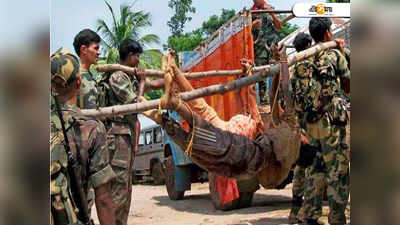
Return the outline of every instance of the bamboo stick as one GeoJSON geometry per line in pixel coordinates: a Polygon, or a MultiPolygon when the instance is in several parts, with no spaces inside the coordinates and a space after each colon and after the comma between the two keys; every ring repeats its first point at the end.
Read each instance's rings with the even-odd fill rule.
{"type": "MultiPolygon", "coordinates": [[[[280,70],[280,63],[275,65],[268,65],[260,67],[258,71],[255,74],[226,83],[213,85],[188,92],[184,92],[180,94],[181,98],[185,101],[189,101],[194,99],[216,94],[221,94],[256,83],[266,77],[276,75],[280,70]]],[[[122,105],[93,109],[81,110],[82,114],[86,116],[107,117],[115,115],[123,115],[135,113],[139,113],[145,111],[158,108],[160,101],[159,99],[155,100],[151,100],[146,102],[122,105]]],[[[321,43],[301,52],[289,57],[288,62],[288,66],[290,66],[322,51],[331,48],[336,47],[336,41],[329,41],[331,42],[321,43]]]]}
{"type": "MultiPolygon", "coordinates": [[[[159,70],[152,70],[148,69],[141,71],[131,67],[125,66],[118,64],[108,64],[104,65],[100,65],[95,68],[99,72],[107,72],[118,71],[118,70],[122,71],[131,75],[140,74],[140,75],[157,77],[162,78],[164,77],[164,72],[159,70]]],[[[241,69],[238,69],[234,70],[217,70],[197,72],[189,72],[183,73],[186,78],[189,79],[198,79],[207,77],[220,76],[233,76],[242,75],[243,71],[241,69]]],[[[258,66],[260,67],[255,67],[254,70],[256,72],[264,70],[267,66],[258,66]]]]}
{"type": "MultiPolygon", "coordinates": [[[[120,70],[127,73],[132,74],[132,75],[137,73],[142,74],[146,76],[152,76],[162,78],[164,77],[164,72],[159,70],[145,69],[147,70],[140,71],[135,68],[130,67],[117,64],[109,64],[105,65],[100,65],[96,67],[97,71],[102,72],[115,71],[120,70]]],[[[183,73],[187,79],[197,79],[209,77],[220,76],[232,76],[243,75],[243,72],[240,68],[235,70],[217,70],[198,72],[191,72],[183,73]]],[[[301,52],[296,54],[296,57],[300,57],[297,55],[305,54],[309,56],[313,54],[313,47],[301,52]]],[[[265,70],[269,66],[266,65],[262,66],[254,67],[253,72],[257,72],[265,70]]],[[[336,46],[336,44],[333,40],[332,42],[327,42],[318,45],[324,46],[328,45],[328,49],[336,46]]],[[[318,46],[316,44],[316,49],[318,46]]],[[[290,56],[289,59],[290,61],[290,56]]]]}
{"type": "Polygon", "coordinates": [[[250,12],[254,14],[255,13],[268,13],[283,14],[292,13],[292,10],[250,10],[250,12]]]}

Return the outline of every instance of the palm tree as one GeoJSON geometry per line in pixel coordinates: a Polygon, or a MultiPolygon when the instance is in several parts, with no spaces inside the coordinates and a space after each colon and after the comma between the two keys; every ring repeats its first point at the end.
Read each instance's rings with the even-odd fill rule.
{"type": "Polygon", "coordinates": [[[160,50],[156,49],[150,49],[150,44],[160,44],[160,38],[154,34],[148,34],[141,36],[142,29],[151,25],[151,15],[142,11],[133,11],[132,8],[135,2],[130,5],[124,4],[120,5],[120,17],[116,18],[114,11],[110,4],[106,0],[105,2],[112,16],[112,25],[110,26],[102,19],[98,19],[97,24],[97,30],[102,36],[102,42],[106,49],[106,54],[105,63],[117,63],[119,60],[119,55],[118,50],[122,41],[127,38],[132,38],[138,41],[145,49],[141,57],[140,66],[144,68],[160,68],[161,64],[161,58],[162,54],[160,50]]]}

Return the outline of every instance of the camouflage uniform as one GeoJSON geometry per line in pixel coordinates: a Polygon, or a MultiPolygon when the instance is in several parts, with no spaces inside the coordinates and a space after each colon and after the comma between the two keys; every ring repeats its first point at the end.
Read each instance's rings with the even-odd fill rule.
{"type": "MultiPolygon", "coordinates": [[[[136,142],[135,131],[135,123],[137,119],[137,114],[132,115],[122,116],[115,116],[107,120],[106,124],[107,128],[107,140],[108,140],[112,158],[111,165],[117,176],[116,182],[112,183],[112,193],[114,202],[116,205],[116,225],[126,225],[130,208],[132,188],[132,172],[134,153],[134,147],[136,142]]],[[[109,89],[107,95],[107,103],[109,106],[135,103],[137,99],[137,92],[139,83],[137,78],[133,76],[129,76],[120,70],[111,74],[107,74],[105,77],[110,88],[109,89]]]]}
{"type": "Polygon", "coordinates": [[[98,100],[99,94],[97,88],[97,81],[94,75],[89,71],[80,68],[80,72],[82,81],[79,93],[77,96],[77,106],[82,109],[94,109],[98,107],[98,100]]]}
{"type": "Polygon", "coordinates": [[[327,182],[327,195],[330,208],[328,219],[330,224],[346,224],[345,209],[348,201],[349,191],[349,168],[348,147],[346,143],[346,131],[345,127],[348,121],[347,111],[343,93],[340,86],[340,80],[344,78],[350,78],[350,74],[345,57],[337,49],[331,49],[319,53],[316,57],[315,63],[318,69],[317,82],[311,86],[311,90],[309,98],[314,100],[306,115],[307,121],[306,125],[307,137],[310,145],[322,148],[317,153],[312,165],[308,168],[304,207],[307,208],[305,218],[310,219],[317,220],[322,207],[322,203],[324,191],[324,178],[327,182]]]}
{"type": "Polygon", "coordinates": [[[294,172],[292,184],[292,206],[289,217],[289,221],[293,223],[297,222],[297,215],[302,205],[303,201],[304,192],[305,186],[305,172],[306,168],[302,166],[298,165],[296,165],[294,172]]]}
{"type": "MultiPolygon", "coordinates": [[[[95,77],[90,71],[80,68],[81,80],[81,86],[77,96],[76,105],[81,109],[93,109],[98,108],[98,100],[99,94],[97,88],[97,80],[95,77]]],[[[90,188],[90,190],[88,194],[89,208],[89,212],[91,212],[92,207],[94,203],[94,192],[93,188],[90,188]]]]}
{"type": "MultiPolygon", "coordinates": [[[[260,30],[253,29],[254,47],[254,51],[255,65],[257,66],[269,64],[272,57],[269,47],[272,43],[279,43],[280,39],[279,33],[274,26],[272,17],[268,14],[261,14],[261,18],[262,22],[260,30]]],[[[268,95],[266,81],[263,80],[258,83],[259,87],[259,95],[261,103],[265,104],[269,101],[268,95]]],[[[253,18],[253,22],[254,20],[257,18],[253,18]]]]}
{"type": "MultiPolygon", "coordinates": [[[[60,105],[71,151],[80,166],[80,176],[85,194],[88,190],[89,182],[96,188],[111,181],[116,176],[109,163],[109,152],[106,143],[106,131],[104,125],[99,121],[80,116],[79,109],[69,104],[60,105]]],[[[50,147],[51,153],[50,158],[50,167],[51,181],[50,185],[51,203],[51,223],[56,225],[79,224],[84,224],[77,218],[75,210],[77,206],[70,199],[70,193],[69,180],[70,178],[67,171],[67,167],[69,162],[65,148],[63,144],[64,138],[60,120],[56,113],[54,101],[52,101],[50,126],[51,130],[50,137],[50,147]]],[[[52,56],[51,63],[52,76],[58,76],[66,82],[73,76],[78,76],[78,61],[71,60],[72,55],[64,49],[61,49],[52,56]],[[71,66],[75,67],[73,70],[71,66]]]]}
{"type": "MultiPolygon", "coordinates": [[[[304,115],[306,110],[311,107],[312,103],[312,99],[308,98],[308,94],[311,92],[310,87],[315,86],[317,81],[313,78],[316,75],[317,69],[314,63],[314,58],[310,57],[301,62],[296,63],[293,68],[293,76],[291,80],[292,92],[292,98],[294,101],[294,107],[299,120],[303,135],[307,136],[306,135],[306,119],[304,115]]],[[[289,217],[289,221],[293,223],[297,222],[297,218],[300,208],[302,207],[306,181],[306,166],[298,163],[295,168],[294,172],[292,192],[292,206],[291,211],[289,217]]],[[[321,216],[322,210],[320,214],[321,216]]]]}

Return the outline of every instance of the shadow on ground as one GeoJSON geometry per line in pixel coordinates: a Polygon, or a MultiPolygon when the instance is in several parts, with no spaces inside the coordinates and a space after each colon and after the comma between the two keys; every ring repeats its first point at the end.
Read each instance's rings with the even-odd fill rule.
{"type": "Polygon", "coordinates": [[[288,224],[288,219],[286,218],[258,218],[260,219],[246,220],[241,220],[240,223],[234,225],[250,225],[248,224],[255,225],[284,225],[288,224]]]}
{"type": "Polygon", "coordinates": [[[219,215],[242,214],[251,214],[264,213],[279,210],[285,210],[290,209],[291,203],[291,198],[286,196],[280,195],[271,195],[261,194],[255,193],[251,207],[227,211],[215,210],[210,198],[209,194],[188,195],[182,200],[178,201],[174,201],[170,200],[168,196],[155,196],[152,198],[158,202],[155,203],[159,206],[166,206],[178,211],[208,215],[219,215]]]}

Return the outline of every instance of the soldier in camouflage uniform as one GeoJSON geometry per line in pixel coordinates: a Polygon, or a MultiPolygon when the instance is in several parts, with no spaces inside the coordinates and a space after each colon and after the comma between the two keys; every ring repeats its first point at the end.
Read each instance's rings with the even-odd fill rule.
{"type": "MultiPolygon", "coordinates": [[[[252,30],[254,42],[254,51],[255,65],[257,66],[269,64],[272,57],[270,46],[275,43],[276,44],[280,41],[280,37],[279,32],[282,26],[281,22],[277,16],[273,13],[269,14],[263,13],[265,14],[255,14],[253,17],[253,30],[252,30]]],[[[268,104],[269,99],[267,90],[267,86],[265,80],[258,82],[259,96],[261,104],[268,104]]],[[[273,8],[263,0],[253,0],[254,4],[252,10],[272,9],[273,8]]]]}
{"type": "MultiPolygon", "coordinates": [[[[140,130],[140,125],[136,114],[123,116],[115,116],[106,120],[106,124],[109,144],[112,159],[111,164],[117,175],[117,179],[112,185],[113,200],[116,205],[116,225],[126,225],[128,217],[131,202],[132,184],[132,171],[134,155],[137,150],[138,142],[138,137],[140,130]]],[[[137,97],[143,94],[144,88],[143,78],[129,75],[121,71],[117,71],[112,73],[107,73],[100,82],[99,87],[108,87],[100,90],[104,90],[104,101],[101,100],[101,105],[110,106],[136,103],[137,97]]],[[[137,67],[139,63],[139,57],[143,50],[139,43],[131,39],[126,39],[121,44],[119,51],[121,64],[131,67],[137,67]]]]}
{"type": "MultiPolygon", "coordinates": [[[[78,188],[83,189],[84,202],[88,191],[89,181],[95,189],[95,199],[98,217],[101,225],[114,225],[115,221],[114,210],[111,193],[110,186],[111,181],[115,178],[115,174],[112,169],[109,163],[109,152],[106,143],[106,131],[104,125],[99,121],[82,116],[79,109],[67,103],[70,99],[75,98],[82,80],[79,75],[79,62],[77,58],[70,53],[64,48],[60,48],[56,53],[51,56],[51,90],[52,94],[51,117],[50,125],[51,129],[50,139],[51,159],[50,171],[51,177],[50,189],[51,193],[51,224],[58,225],[79,225],[84,224],[83,218],[90,218],[90,215],[82,215],[85,210],[78,207],[77,202],[82,198],[77,199],[78,190],[72,189],[72,178],[75,176],[82,185],[78,188]],[[77,173],[71,174],[69,168],[77,165],[72,165],[74,159],[78,166],[77,173]],[[67,142],[72,156],[68,154],[67,142]],[[73,197],[70,193],[75,193],[73,197]],[[63,134],[66,133],[67,139],[63,134]]],[[[85,207],[87,204],[78,206],[85,207]]]]}
{"type": "MultiPolygon", "coordinates": [[[[310,105],[307,98],[310,91],[309,87],[313,85],[314,80],[312,75],[315,75],[316,69],[314,65],[314,57],[312,56],[294,65],[293,76],[291,80],[292,86],[292,96],[294,103],[295,110],[299,120],[302,131],[303,138],[302,139],[302,144],[300,156],[294,171],[292,193],[292,206],[289,218],[289,223],[294,224],[299,223],[297,216],[300,209],[303,203],[303,199],[306,180],[305,174],[306,168],[312,160],[313,152],[309,152],[314,150],[308,146],[307,141],[305,137],[306,133],[305,119],[304,115],[308,105],[310,105]]],[[[295,48],[297,52],[303,51],[311,46],[312,41],[311,36],[302,32],[298,34],[293,42],[295,48]]]]}
{"type": "MultiPolygon", "coordinates": [[[[81,109],[93,109],[98,107],[98,101],[97,78],[90,70],[91,65],[97,64],[98,56],[100,55],[99,46],[100,40],[101,40],[99,35],[93,31],[89,29],[84,29],[77,34],[74,39],[73,45],[76,53],[79,57],[81,62],[80,69],[81,80],[82,80],[81,86],[76,98],[76,105],[81,109]]],[[[94,203],[94,191],[91,187],[88,194],[89,206],[89,213],[94,203]]]]}
{"type": "MultiPolygon", "coordinates": [[[[305,217],[307,224],[318,224],[318,219],[322,204],[324,189],[324,178],[327,182],[327,194],[330,210],[328,217],[330,225],[341,225],[346,224],[345,209],[348,201],[349,191],[349,159],[347,153],[349,147],[345,144],[346,132],[345,127],[348,121],[347,111],[340,80],[349,79],[350,75],[346,60],[343,54],[344,41],[341,39],[336,39],[338,45],[338,49],[331,49],[323,51],[315,57],[315,63],[317,70],[314,83],[310,85],[309,102],[308,100],[309,108],[306,113],[306,128],[307,138],[312,146],[322,148],[316,154],[311,166],[308,168],[304,207],[308,207],[305,217]]],[[[327,18],[311,18],[309,27],[310,33],[316,43],[332,40],[331,25],[331,21],[327,18]]]]}
{"type": "Polygon", "coordinates": [[[101,39],[99,35],[93,31],[89,29],[84,29],[75,36],[73,45],[76,53],[79,57],[81,61],[80,72],[82,80],[81,86],[76,102],[78,107],[82,109],[93,109],[98,107],[98,96],[99,94],[97,88],[98,77],[89,70],[92,64],[97,64],[98,56],[100,55],[99,44],[101,39]]]}

